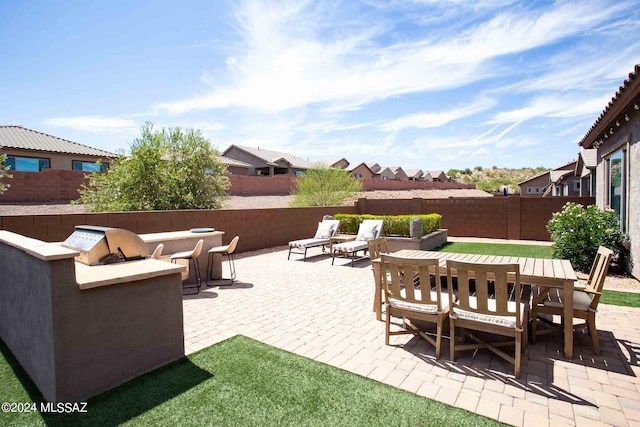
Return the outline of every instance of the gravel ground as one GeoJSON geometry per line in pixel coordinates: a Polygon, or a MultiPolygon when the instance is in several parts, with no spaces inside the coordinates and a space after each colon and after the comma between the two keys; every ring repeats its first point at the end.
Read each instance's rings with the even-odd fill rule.
{"type": "MultiPolygon", "coordinates": [[[[379,190],[359,193],[358,197],[365,197],[371,199],[399,199],[412,198],[489,197],[494,196],[479,190],[463,189],[461,190],[422,190],[388,191],[379,190]]],[[[84,213],[84,205],[73,205],[66,202],[52,203],[24,204],[0,204],[0,216],[61,214],[84,213]]],[[[226,209],[252,209],[288,207],[293,196],[287,195],[279,196],[233,196],[226,202],[226,209]]],[[[640,292],[640,282],[632,277],[616,274],[609,274],[606,279],[605,289],[619,290],[628,290],[640,292]]],[[[265,251],[280,250],[283,248],[270,248],[265,251]]],[[[349,203],[353,203],[355,199],[349,203]]]]}

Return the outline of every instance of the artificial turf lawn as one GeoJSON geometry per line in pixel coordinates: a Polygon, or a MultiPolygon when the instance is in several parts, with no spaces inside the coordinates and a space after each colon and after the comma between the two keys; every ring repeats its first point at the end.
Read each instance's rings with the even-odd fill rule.
{"type": "MultiPolygon", "coordinates": [[[[472,426],[503,425],[496,421],[419,396],[261,343],[241,335],[207,348],[88,401],[87,414],[59,415],[33,413],[12,414],[0,413],[0,425],[91,425],[112,426],[124,423],[132,425],[178,425],[257,426],[284,425],[301,426],[472,426]]],[[[2,343],[3,356],[0,360],[0,400],[4,402],[27,402],[40,399],[34,387],[2,343]]]]}
{"type": "Polygon", "coordinates": [[[640,308],[640,294],[636,293],[615,291],[603,290],[601,298],[599,302],[604,304],[608,304],[613,305],[640,308]]]}
{"type": "Polygon", "coordinates": [[[455,253],[476,254],[485,255],[504,256],[552,259],[551,246],[512,244],[483,243],[469,242],[449,242],[433,250],[435,251],[455,253]]]}

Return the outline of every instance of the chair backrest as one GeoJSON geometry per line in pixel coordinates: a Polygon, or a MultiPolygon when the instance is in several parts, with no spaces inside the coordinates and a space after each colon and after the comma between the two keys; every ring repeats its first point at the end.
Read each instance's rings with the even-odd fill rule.
{"type": "Polygon", "coordinates": [[[588,292],[592,292],[593,297],[591,304],[591,309],[596,309],[600,298],[600,294],[602,291],[605,279],[613,253],[610,249],[600,246],[598,250],[587,281],[585,289],[588,292]]]}
{"type": "Polygon", "coordinates": [[[380,238],[372,239],[367,241],[370,259],[373,260],[379,258],[383,254],[389,254],[387,240],[384,236],[380,238]]]}
{"type": "Polygon", "coordinates": [[[237,246],[237,244],[239,240],[239,236],[235,236],[232,240],[228,246],[227,250],[224,252],[231,255],[235,250],[237,246]]]}
{"type": "Polygon", "coordinates": [[[367,241],[371,239],[374,239],[379,237],[381,233],[383,225],[383,220],[364,220],[359,226],[357,235],[356,240],[361,241],[367,241]]]}
{"type": "Polygon", "coordinates": [[[520,269],[519,264],[481,264],[461,262],[447,260],[447,276],[450,307],[480,314],[495,316],[516,316],[516,327],[522,328],[522,321],[519,306],[521,296],[520,269]],[[514,294],[516,298],[516,304],[509,305],[509,297],[510,293],[509,284],[514,285],[514,294]],[[454,269],[457,277],[457,298],[454,299],[453,288],[454,269]],[[490,281],[494,282],[493,291],[494,297],[490,303],[490,281]],[[473,287],[475,287],[475,296],[471,295],[473,287]],[[471,279],[475,279],[475,284],[470,284],[471,279]]]}
{"type": "Polygon", "coordinates": [[[381,271],[389,271],[389,274],[382,274],[381,277],[385,291],[386,301],[388,304],[390,299],[402,300],[413,303],[419,303],[437,305],[438,311],[442,311],[442,292],[439,277],[439,261],[436,259],[423,259],[399,257],[387,254],[381,254],[381,271]],[[431,293],[432,283],[435,283],[435,299],[431,293]],[[419,291],[415,288],[419,284],[419,291]],[[409,286],[406,284],[412,284],[415,286],[409,286]]]}
{"type": "Polygon", "coordinates": [[[191,256],[192,258],[196,258],[199,257],[205,240],[201,239],[196,243],[196,245],[191,256]]]}
{"type": "Polygon", "coordinates": [[[340,222],[340,220],[323,220],[322,223],[330,224],[332,227],[332,237],[336,235],[338,231],[340,222]]]}
{"type": "Polygon", "coordinates": [[[151,256],[151,258],[156,259],[160,259],[161,257],[164,246],[164,244],[158,244],[151,256]]]}

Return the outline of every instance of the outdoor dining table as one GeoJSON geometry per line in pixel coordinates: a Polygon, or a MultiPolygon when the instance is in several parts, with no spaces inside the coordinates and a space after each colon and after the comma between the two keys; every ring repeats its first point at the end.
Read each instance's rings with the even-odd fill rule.
{"type": "MultiPolygon", "coordinates": [[[[575,272],[569,260],[516,257],[450,253],[405,249],[393,253],[394,256],[410,258],[421,258],[438,259],[440,263],[440,275],[446,277],[446,260],[476,263],[496,264],[515,263],[520,264],[520,279],[522,285],[538,285],[543,287],[564,289],[564,319],[573,319],[573,297],[574,285],[577,279],[575,272]]],[[[372,265],[375,282],[374,311],[376,312],[376,319],[381,320],[382,303],[383,293],[381,275],[381,259],[372,259],[372,265]]],[[[567,359],[573,359],[573,323],[567,320],[564,324],[564,354],[567,359]]]]}

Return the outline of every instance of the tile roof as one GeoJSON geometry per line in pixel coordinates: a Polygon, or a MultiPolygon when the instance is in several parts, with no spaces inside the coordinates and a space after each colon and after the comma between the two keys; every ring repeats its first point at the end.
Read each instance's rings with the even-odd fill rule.
{"type": "Polygon", "coordinates": [[[623,113],[626,108],[634,102],[636,106],[640,101],[640,64],[636,64],[633,71],[629,73],[628,78],[623,83],[588,131],[578,144],[586,148],[591,148],[596,139],[601,135],[602,131],[610,126],[615,120],[618,115],[623,113]]]}
{"type": "Polygon", "coordinates": [[[218,160],[222,163],[228,166],[240,167],[245,168],[251,168],[252,166],[251,164],[241,161],[223,156],[217,156],[218,160]]]}
{"type": "Polygon", "coordinates": [[[311,167],[311,163],[303,159],[292,154],[262,149],[258,147],[258,148],[235,145],[231,145],[223,154],[230,150],[233,146],[263,160],[268,163],[274,166],[277,166],[276,162],[283,160],[290,164],[294,168],[306,169],[311,167]]]}
{"type": "Polygon", "coordinates": [[[98,149],[40,132],[15,125],[4,125],[0,127],[0,148],[9,148],[33,150],[48,152],[83,155],[112,158],[118,157],[118,155],[110,152],[98,149]]]}
{"type": "Polygon", "coordinates": [[[422,177],[424,173],[421,169],[409,169],[405,170],[405,172],[409,177],[418,178],[422,177]]]}

